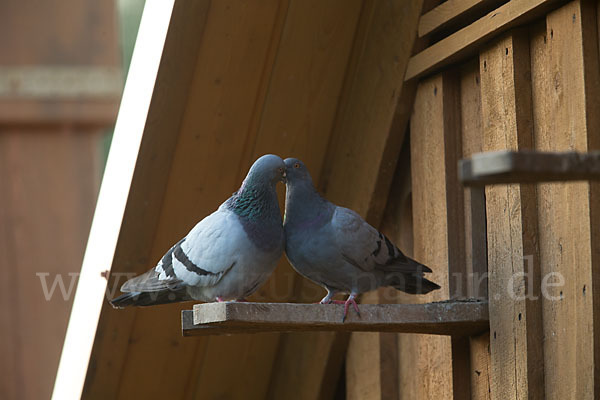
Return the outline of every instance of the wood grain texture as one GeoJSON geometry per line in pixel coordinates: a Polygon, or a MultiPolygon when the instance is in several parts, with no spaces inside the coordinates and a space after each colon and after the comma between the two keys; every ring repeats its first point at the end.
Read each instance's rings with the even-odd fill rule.
{"type": "Polygon", "coordinates": [[[543,15],[558,4],[559,0],[520,0],[509,2],[464,28],[436,43],[410,59],[406,73],[405,79],[409,80],[429,74],[442,67],[465,58],[475,53],[484,42],[489,40],[494,36],[514,27],[532,20],[543,15]]]}
{"type": "MultiPolygon", "coordinates": [[[[544,399],[543,354],[540,338],[543,334],[541,304],[539,300],[540,268],[536,241],[537,231],[537,218],[535,188],[531,185],[510,185],[486,187],[487,225],[490,305],[492,310],[490,322],[491,340],[491,384],[492,398],[529,398],[544,399]]],[[[484,151],[507,149],[515,150],[530,149],[533,145],[532,106],[530,81],[529,40],[526,31],[516,31],[484,48],[480,54],[480,64],[484,142],[484,151]]]]}
{"type": "MultiPolygon", "coordinates": [[[[546,397],[550,399],[573,398],[590,399],[598,397],[598,349],[596,293],[598,255],[593,226],[597,226],[598,205],[596,193],[587,181],[582,183],[542,184],[538,186],[540,260],[543,274],[550,284],[542,299],[544,318],[544,360],[546,397]]],[[[547,16],[545,28],[535,31],[532,41],[532,64],[535,142],[536,149],[544,151],[586,151],[597,150],[599,133],[598,98],[599,80],[596,3],[574,1],[547,16]]]]}
{"type": "MultiPolygon", "coordinates": [[[[465,293],[470,298],[488,299],[488,280],[487,249],[485,197],[485,191],[481,188],[464,190],[464,221],[465,235],[464,240],[466,276],[467,274],[465,293]]],[[[460,68],[460,101],[462,157],[468,156],[474,153],[482,151],[484,138],[481,105],[481,90],[479,66],[478,60],[473,60],[460,68]]],[[[490,399],[490,377],[489,332],[478,336],[472,336],[469,340],[469,379],[471,390],[471,397],[475,399],[490,399]]]]}
{"type": "MultiPolygon", "coordinates": [[[[389,198],[381,225],[381,231],[409,257],[413,257],[413,236],[410,159],[410,143],[407,136],[404,141],[390,190],[389,198]]],[[[396,362],[386,369],[380,383],[384,385],[386,381],[394,379],[398,393],[392,393],[392,398],[408,399],[416,398],[416,388],[420,383],[414,377],[414,366],[418,348],[417,344],[422,335],[406,334],[396,334],[395,345],[385,341],[387,348],[380,347],[380,359],[385,353],[396,362]],[[395,356],[388,354],[395,350],[395,356]]],[[[379,300],[383,303],[410,303],[415,301],[414,296],[392,289],[387,289],[379,292],[379,300]]],[[[396,389],[395,385],[391,389],[396,389]]]]}
{"type": "MultiPolygon", "coordinates": [[[[456,170],[457,147],[460,143],[457,121],[451,112],[456,112],[456,78],[452,75],[439,75],[419,83],[411,123],[411,155],[412,191],[414,231],[414,257],[434,270],[431,279],[440,285],[442,289],[420,298],[426,301],[443,299],[453,295],[454,284],[450,282],[449,272],[458,271],[460,256],[452,252],[463,248],[458,230],[448,224],[450,220],[458,222],[458,215],[463,219],[457,196],[458,186],[448,187],[448,175],[452,176],[451,169],[456,170]],[[457,207],[450,210],[450,203],[457,207]]],[[[419,339],[417,360],[413,369],[415,379],[421,383],[415,393],[418,398],[433,398],[448,399],[453,397],[453,385],[451,340],[444,338],[423,337],[419,339]]]]}
{"type": "Polygon", "coordinates": [[[447,0],[421,16],[419,21],[418,32],[420,37],[433,33],[452,25],[456,25],[460,23],[481,10],[494,8],[504,2],[501,0],[447,0]]]}
{"type": "MultiPolygon", "coordinates": [[[[465,261],[468,274],[466,296],[472,298],[487,299],[487,251],[485,201],[485,190],[478,188],[474,190],[470,189],[464,191],[465,229],[465,261]]],[[[481,90],[479,66],[478,60],[474,60],[461,68],[460,81],[460,98],[462,157],[468,157],[483,150],[483,124],[481,108],[481,90]]]]}
{"type": "Polygon", "coordinates": [[[360,316],[355,313],[349,313],[346,322],[342,322],[343,306],[332,304],[264,303],[235,303],[231,302],[194,304],[192,320],[184,318],[183,336],[222,333],[285,331],[335,330],[346,331],[422,333],[444,335],[462,335],[481,332],[487,328],[487,306],[486,302],[470,301],[449,301],[423,304],[362,304],[360,316]]]}

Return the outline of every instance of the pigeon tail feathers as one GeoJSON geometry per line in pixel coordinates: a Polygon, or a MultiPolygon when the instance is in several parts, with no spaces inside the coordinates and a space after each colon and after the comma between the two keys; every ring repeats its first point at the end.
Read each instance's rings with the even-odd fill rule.
{"type": "Polygon", "coordinates": [[[110,304],[115,308],[122,308],[130,306],[149,306],[186,301],[191,301],[192,299],[184,288],[179,290],[166,290],[155,292],[133,292],[125,293],[114,299],[110,300],[110,304]]]}

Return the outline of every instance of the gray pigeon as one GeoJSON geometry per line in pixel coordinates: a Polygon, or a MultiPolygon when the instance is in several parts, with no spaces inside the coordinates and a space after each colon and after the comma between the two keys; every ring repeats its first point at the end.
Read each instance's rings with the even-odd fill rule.
{"type": "Polygon", "coordinates": [[[432,272],[430,268],[407,257],[386,237],[355,212],[347,208],[336,206],[319,195],[314,186],[310,175],[304,164],[299,159],[287,158],[285,162],[287,173],[284,225],[287,258],[298,273],[327,289],[327,295],[321,300],[321,304],[344,303],[344,321],[350,304],[359,312],[355,299],[358,294],[376,289],[383,286],[390,286],[410,294],[424,294],[441,287],[423,277],[425,272],[432,272]],[[350,295],[346,301],[333,301],[332,297],[337,293],[345,293],[350,295]]]}
{"type": "Polygon", "coordinates": [[[270,275],[283,252],[284,236],[279,205],[275,189],[277,182],[285,180],[286,173],[283,159],[274,155],[264,155],[254,163],[240,188],[213,213],[202,220],[182,239],[165,254],[156,267],[141,275],[125,282],[121,288],[124,294],[112,300],[111,304],[119,309],[131,305],[144,306],[194,300],[209,302],[213,301],[240,300],[254,292],[270,275]]]}

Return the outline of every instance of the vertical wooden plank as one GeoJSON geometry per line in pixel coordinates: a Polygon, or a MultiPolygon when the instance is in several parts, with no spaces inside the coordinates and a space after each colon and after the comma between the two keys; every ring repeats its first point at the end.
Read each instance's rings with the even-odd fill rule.
{"type": "MultiPolygon", "coordinates": [[[[401,248],[407,256],[413,257],[413,225],[412,212],[410,143],[408,136],[404,141],[393,180],[381,228],[382,232],[401,248]]],[[[417,389],[420,385],[414,371],[418,355],[416,350],[422,335],[406,334],[397,334],[396,346],[390,346],[397,351],[397,370],[395,376],[398,394],[395,398],[402,399],[412,399],[417,398],[417,389]]],[[[380,297],[380,302],[391,303],[410,303],[416,301],[413,296],[395,290],[391,291],[384,291],[380,297]]]]}
{"type": "MultiPolygon", "coordinates": [[[[476,298],[487,299],[487,253],[486,230],[485,201],[485,192],[483,188],[465,189],[464,207],[465,213],[465,259],[468,275],[466,295],[470,298],[476,298]]],[[[474,153],[483,152],[483,132],[481,106],[481,93],[479,63],[477,59],[461,68],[461,115],[462,157],[468,157],[474,153]]],[[[489,332],[477,337],[470,337],[470,370],[471,396],[475,399],[490,399],[490,377],[489,332]]]]}
{"type": "MultiPolygon", "coordinates": [[[[491,344],[492,398],[544,399],[543,355],[540,338],[542,334],[541,305],[539,298],[539,263],[535,241],[537,226],[535,202],[535,188],[531,185],[518,185],[514,184],[486,187],[487,218],[491,344]]],[[[532,147],[532,123],[529,48],[529,41],[525,31],[517,31],[495,42],[480,53],[480,64],[484,142],[484,151],[507,149],[519,150],[532,147]]]]}
{"type": "MultiPolygon", "coordinates": [[[[586,182],[551,184],[542,184],[538,186],[540,256],[543,276],[548,284],[542,298],[544,318],[544,350],[546,397],[550,399],[576,398],[589,399],[598,397],[599,350],[598,341],[598,238],[598,206],[597,187],[586,182]]],[[[535,144],[538,149],[546,151],[587,151],[598,148],[599,136],[599,79],[596,4],[585,1],[574,1],[547,15],[545,31],[539,32],[532,43],[535,144]]]]}
{"type": "MultiPolygon", "coordinates": [[[[443,288],[426,296],[420,296],[419,301],[433,301],[448,298],[455,286],[450,280],[449,272],[457,271],[459,258],[454,252],[463,247],[457,227],[449,224],[451,220],[459,225],[458,216],[462,218],[462,203],[457,203],[459,186],[448,180],[454,174],[450,170],[455,169],[460,143],[458,128],[452,113],[457,113],[457,93],[456,77],[452,75],[438,75],[420,83],[417,92],[413,114],[411,120],[411,162],[413,198],[414,242],[414,255],[416,259],[431,267],[434,271],[431,278],[443,288]]],[[[447,337],[433,337],[421,336],[419,340],[416,362],[414,368],[414,378],[420,385],[414,390],[418,398],[449,399],[453,397],[452,351],[451,340],[447,337]]]]}

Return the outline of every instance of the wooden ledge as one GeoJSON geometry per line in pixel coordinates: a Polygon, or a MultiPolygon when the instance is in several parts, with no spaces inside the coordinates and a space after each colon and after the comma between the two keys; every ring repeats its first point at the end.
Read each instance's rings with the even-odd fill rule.
{"type": "Polygon", "coordinates": [[[451,301],[422,304],[360,304],[361,317],[351,307],[348,312],[348,318],[342,323],[343,305],[335,304],[328,305],[314,304],[268,303],[208,303],[194,305],[193,310],[182,310],[182,336],[212,335],[240,333],[253,333],[279,331],[346,331],[417,333],[461,336],[480,333],[489,329],[488,302],[470,301],[451,301]]]}
{"type": "Polygon", "coordinates": [[[585,180],[600,180],[600,152],[581,153],[571,152],[556,153],[552,152],[522,151],[497,151],[474,154],[470,159],[459,160],[459,178],[465,186],[478,186],[507,183],[522,183],[585,180]]]}

